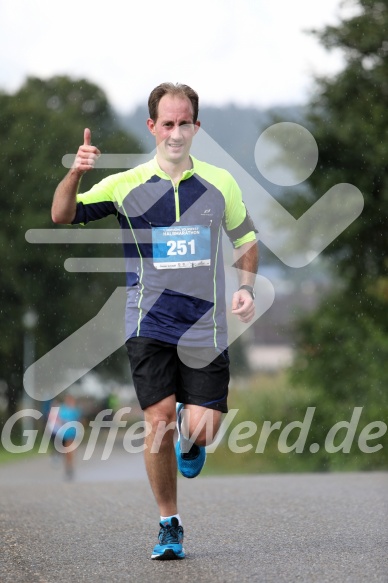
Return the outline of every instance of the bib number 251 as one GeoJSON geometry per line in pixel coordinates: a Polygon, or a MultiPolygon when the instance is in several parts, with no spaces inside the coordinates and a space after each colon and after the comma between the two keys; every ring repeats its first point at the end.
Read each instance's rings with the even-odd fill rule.
{"type": "Polygon", "coordinates": [[[195,255],[195,240],[193,239],[188,241],[184,240],[171,240],[166,242],[168,249],[167,254],[168,256],[185,255],[189,252],[191,255],[195,255]]]}

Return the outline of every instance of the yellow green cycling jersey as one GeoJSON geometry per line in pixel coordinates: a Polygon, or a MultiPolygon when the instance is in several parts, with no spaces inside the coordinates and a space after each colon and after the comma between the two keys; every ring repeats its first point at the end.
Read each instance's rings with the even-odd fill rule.
{"type": "Polygon", "coordinates": [[[240,188],[229,172],[191,157],[192,168],[184,172],[178,184],[174,184],[169,176],[159,167],[156,158],[135,168],[107,177],[87,192],[78,194],[76,214],[73,224],[84,224],[114,214],[122,230],[126,272],[127,298],[125,319],[126,323],[126,339],[136,336],[144,336],[175,344],[215,347],[222,351],[227,347],[224,264],[222,246],[222,233],[225,232],[235,247],[256,240],[255,229],[243,202],[240,188]]]}

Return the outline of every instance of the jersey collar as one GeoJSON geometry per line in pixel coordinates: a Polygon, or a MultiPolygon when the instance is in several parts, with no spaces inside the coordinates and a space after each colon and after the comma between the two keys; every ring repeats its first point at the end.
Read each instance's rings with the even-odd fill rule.
{"type": "MultiPolygon", "coordinates": [[[[155,172],[156,176],[157,175],[161,178],[171,181],[171,177],[165,172],[161,169],[157,161],[157,159],[156,154],[152,161],[153,161],[155,172]]],[[[192,168],[183,172],[181,180],[185,180],[191,177],[196,171],[197,164],[197,160],[192,156],[190,154],[190,158],[192,162],[192,168]]]]}

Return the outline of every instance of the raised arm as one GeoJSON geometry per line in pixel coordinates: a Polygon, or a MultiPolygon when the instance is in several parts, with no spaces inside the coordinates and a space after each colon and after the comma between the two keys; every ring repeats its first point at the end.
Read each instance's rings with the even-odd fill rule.
{"type": "MultiPolygon", "coordinates": [[[[243,285],[254,287],[258,266],[259,255],[257,242],[252,242],[246,243],[234,250],[235,258],[235,262],[238,272],[239,287],[243,285]]],[[[232,303],[232,313],[237,316],[242,322],[247,323],[252,319],[255,313],[255,307],[253,298],[249,291],[245,289],[241,289],[233,294],[232,303]]]]}
{"type": "Polygon", "coordinates": [[[51,216],[54,223],[63,224],[70,224],[74,219],[76,212],[76,197],[78,190],[80,181],[84,173],[94,168],[95,163],[101,152],[96,147],[91,145],[91,130],[85,127],[84,134],[84,143],[79,148],[73,165],[64,179],[60,182],[55,191],[51,211],[51,216]]]}

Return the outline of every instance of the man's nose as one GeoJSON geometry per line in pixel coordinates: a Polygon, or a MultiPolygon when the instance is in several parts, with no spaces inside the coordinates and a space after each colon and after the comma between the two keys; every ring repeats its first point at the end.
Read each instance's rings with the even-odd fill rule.
{"type": "Polygon", "coordinates": [[[170,136],[174,139],[180,139],[182,135],[182,130],[180,126],[178,125],[176,125],[172,130],[170,136]]]}

